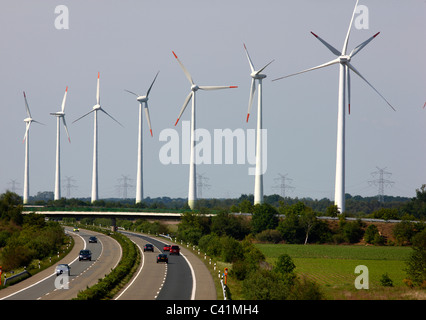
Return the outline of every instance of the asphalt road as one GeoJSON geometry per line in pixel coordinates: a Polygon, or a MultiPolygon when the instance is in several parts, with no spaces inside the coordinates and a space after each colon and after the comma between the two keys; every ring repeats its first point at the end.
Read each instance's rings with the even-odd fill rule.
{"type": "Polygon", "coordinates": [[[171,255],[167,252],[169,260],[168,264],[164,263],[157,263],[156,258],[159,253],[163,253],[164,244],[172,244],[166,239],[160,239],[135,233],[122,232],[138,245],[141,251],[142,261],[139,269],[134,277],[124,289],[114,298],[118,300],[177,300],[216,300],[216,290],[210,273],[199,258],[181,246],[181,253],[179,256],[175,255],[171,255]],[[150,243],[154,245],[154,252],[144,252],[143,248],[146,243],[150,243]]]}
{"type": "Polygon", "coordinates": [[[61,278],[56,276],[55,269],[55,265],[17,284],[4,289],[0,291],[0,300],[68,300],[76,297],[79,291],[91,286],[95,284],[115,267],[121,259],[121,247],[117,241],[105,235],[87,230],[83,230],[75,233],[70,231],[70,227],[65,229],[73,236],[75,243],[73,250],[63,259],[58,263],[65,263],[71,266],[70,276],[61,278]],[[92,261],[78,261],[78,255],[79,251],[85,248],[92,251],[92,261]],[[88,238],[94,234],[98,239],[98,243],[89,243],[88,238]]]}

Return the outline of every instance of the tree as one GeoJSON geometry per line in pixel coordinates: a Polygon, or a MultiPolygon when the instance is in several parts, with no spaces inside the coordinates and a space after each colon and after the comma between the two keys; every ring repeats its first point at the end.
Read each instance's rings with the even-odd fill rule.
{"type": "Polygon", "coordinates": [[[252,224],[252,229],[254,233],[259,233],[264,230],[271,229],[275,229],[278,225],[278,219],[277,215],[278,213],[276,209],[268,204],[264,203],[262,204],[256,204],[254,207],[251,224],[252,224]]]}
{"type": "Polygon", "coordinates": [[[304,242],[305,246],[308,241],[309,234],[312,228],[313,228],[317,221],[316,215],[312,209],[310,208],[305,208],[305,210],[301,213],[299,221],[300,221],[300,225],[302,226],[305,231],[305,240],[304,242]]]}
{"type": "Polygon", "coordinates": [[[11,221],[18,225],[22,225],[23,221],[22,210],[22,200],[20,196],[12,192],[8,191],[0,196],[0,219],[6,221],[11,221]]]}
{"type": "Polygon", "coordinates": [[[407,262],[407,267],[405,270],[408,276],[413,282],[414,284],[423,286],[426,285],[426,228],[424,230],[418,233],[414,236],[412,240],[413,244],[412,247],[413,251],[410,256],[407,262]]]}

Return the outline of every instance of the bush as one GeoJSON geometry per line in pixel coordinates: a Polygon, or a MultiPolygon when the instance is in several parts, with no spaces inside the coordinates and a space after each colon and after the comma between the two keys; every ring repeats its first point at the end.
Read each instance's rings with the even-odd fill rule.
{"type": "Polygon", "coordinates": [[[379,233],[378,229],[376,225],[370,225],[365,229],[364,239],[367,243],[372,244],[374,243],[374,240],[377,234],[379,234],[379,233]]]}
{"type": "Polygon", "coordinates": [[[199,241],[198,245],[200,249],[200,250],[204,251],[207,255],[214,257],[220,257],[221,255],[222,248],[219,235],[214,234],[210,234],[202,237],[199,241]]]}
{"type": "Polygon", "coordinates": [[[256,239],[261,242],[267,242],[276,244],[280,242],[282,239],[280,232],[278,230],[274,230],[269,229],[265,230],[256,235],[256,239]]]}
{"type": "Polygon", "coordinates": [[[347,222],[343,224],[342,231],[343,238],[344,238],[346,242],[353,243],[359,242],[362,239],[364,232],[362,228],[362,221],[358,220],[354,222],[347,222]]]}
{"type": "Polygon", "coordinates": [[[381,285],[384,286],[389,287],[393,287],[393,282],[390,277],[389,277],[387,273],[386,273],[384,274],[383,274],[380,280],[381,285]]]}

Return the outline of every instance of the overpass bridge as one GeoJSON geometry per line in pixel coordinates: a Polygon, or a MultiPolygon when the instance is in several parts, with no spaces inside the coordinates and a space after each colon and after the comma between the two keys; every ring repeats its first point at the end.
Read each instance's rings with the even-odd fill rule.
{"type": "Polygon", "coordinates": [[[87,218],[108,218],[112,220],[112,227],[116,227],[116,219],[140,219],[155,220],[178,221],[181,219],[182,213],[158,212],[131,212],[109,211],[61,211],[29,210],[25,210],[21,213],[25,214],[34,213],[43,215],[50,219],[74,218],[78,219],[87,218]]]}

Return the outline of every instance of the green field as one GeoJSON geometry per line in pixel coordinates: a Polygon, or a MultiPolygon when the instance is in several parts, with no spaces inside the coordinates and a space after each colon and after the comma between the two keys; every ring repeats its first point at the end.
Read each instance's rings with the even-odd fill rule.
{"type": "Polygon", "coordinates": [[[286,253],[291,257],[296,266],[296,272],[315,281],[320,285],[328,299],[367,298],[391,298],[398,299],[406,293],[407,287],[402,280],[406,278],[405,268],[407,259],[412,249],[408,247],[394,247],[347,245],[307,245],[269,244],[257,244],[256,246],[264,253],[267,262],[273,265],[279,255],[286,253]],[[357,290],[354,285],[357,275],[354,270],[359,264],[368,267],[369,277],[369,290],[357,290]],[[380,280],[386,272],[395,286],[387,289],[381,285],[380,280]]]}

